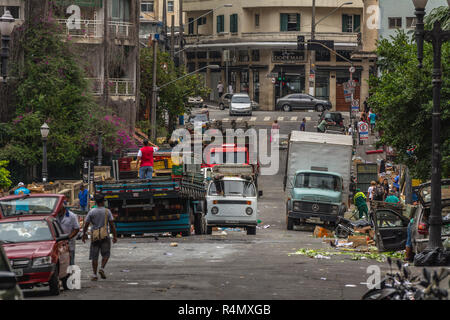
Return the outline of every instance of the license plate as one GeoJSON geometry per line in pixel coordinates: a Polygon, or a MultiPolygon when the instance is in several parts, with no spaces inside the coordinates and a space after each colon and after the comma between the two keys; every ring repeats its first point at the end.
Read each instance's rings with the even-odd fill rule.
{"type": "Polygon", "coordinates": [[[308,219],[307,218],[307,222],[308,222],[320,224],[324,223],[320,220],[320,218],[313,217],[308,219]]]}
{"type": "Polygon", "coordinates": [[[16,276],[21,277],[19,276],[23,276],[23,269],[13,269],[16,276]]]}
{"type": "Polygon", "coordinates": [[[133,193],[133,197],[139,197],[139,193],[133,193]]]}

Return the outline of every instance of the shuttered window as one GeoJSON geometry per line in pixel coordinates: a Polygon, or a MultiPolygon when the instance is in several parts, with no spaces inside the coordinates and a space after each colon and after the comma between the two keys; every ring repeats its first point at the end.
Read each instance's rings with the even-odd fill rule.
{"type": "Polygon", "coordinates": [[[343,14],[342,17],[342,32],[348,32],[353,33],[360,32],[361,15],[349,15],[343,14]]]}
{"type": "Polygon", "coordinates": [[[238,16],[237,14],[233,14],[231,15],[230,16],[230,33],[237,33],[238,31],[238,16]]]}
{"type": "Polygon", "coordinates": [[[221,15],[217,16],[217,33],[225,32],[224,31],[224,15],[221,15]]]}
{"type": "Polygon", "coordinates": [[[290,13],[281,13],[280,16],[280,31],[300,31],[300,14],[290,13]]]}

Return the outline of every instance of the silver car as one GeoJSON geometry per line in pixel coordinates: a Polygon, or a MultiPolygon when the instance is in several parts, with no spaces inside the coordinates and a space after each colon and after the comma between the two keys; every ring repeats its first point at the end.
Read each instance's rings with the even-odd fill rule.
{"type": "Polygon", "coordinates": [[[229,113],[230,116],[235,115],[247,115],[251,116],[252,114],[252,105],[251,100],[248,94],[241,93],[237,93],[232,96],[231,99],[229,113]]]}

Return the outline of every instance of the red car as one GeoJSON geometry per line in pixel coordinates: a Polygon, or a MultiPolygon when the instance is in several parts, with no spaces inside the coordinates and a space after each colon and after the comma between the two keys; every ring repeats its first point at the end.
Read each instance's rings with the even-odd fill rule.
{"type": "Polygon", "coordinates": [[[66,287],[67,271],[70,261],[68,235],[64,234],[59,223],[55,218],[63,203],[64,195],[46,195],[24,195],[7,197],[0,199],[0,240],[13,269],[16,274],[20,287],[29,289],[38,286],[49,286],[50,292],[55,295],[60,294],[59,280],[63,281],[64,288],[66,287]]]}

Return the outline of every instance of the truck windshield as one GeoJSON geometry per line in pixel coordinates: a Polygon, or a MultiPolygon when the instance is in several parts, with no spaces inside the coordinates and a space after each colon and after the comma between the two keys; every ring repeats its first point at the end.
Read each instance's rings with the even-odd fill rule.
{"type": "Polygon", "coordinates": [[[209,164],[246,164],[247,162],[247,156],[246,152],[245,152],[226,151],[228,152],[211,152],[211,154],[209,164]]]}
{"type": "Polygon", "coordinates": [[[58,201],[58,197],[26,197],[18,199],[4,200],[0,201],[0,206],[2,213],[5,217],[18,215],[41,214],[50,214],[53,212],[58,201]]]}
{"type": "Polygon", "coordinates": [[[341,191],[342,187],[341,179],[339,177],[332,175],[316,173],[301,173],[297,175],[295,182],[295,188],[316,188],[320,189],[337,191],[341,191]]]}
{"type": "Polygon", "coordinates": [[[247,197],[256,197],[255,185],[251,182],[245,181],[225,181],[222,180],[211,183],[209,191],[209,195],[213,196],[217,196],[222,194],[222,193],[226,196],[232,196],[241,195],[247,197]]]}
{"type": "Polygon", "coordinates": [[[46,241],[53,240],[52,235],[47,222],[43,220],[37,221],[21,221],[4,223],[0,223],[0,241],[8,243],[24,242],[41,241],[46,241]]]}

